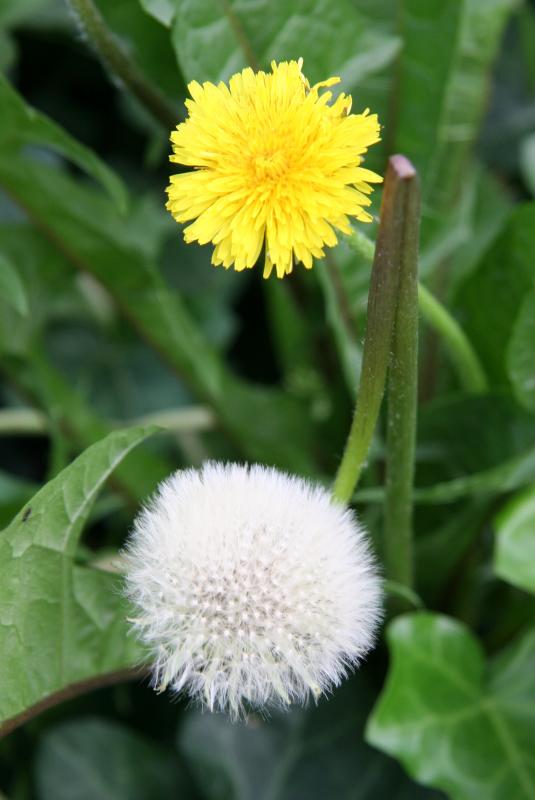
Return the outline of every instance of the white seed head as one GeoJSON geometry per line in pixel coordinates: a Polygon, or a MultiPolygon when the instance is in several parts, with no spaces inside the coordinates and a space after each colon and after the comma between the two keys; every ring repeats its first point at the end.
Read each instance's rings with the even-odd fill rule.
{"type": "Polygon", "coordinates": [[[154,661],[154,683],[160,690],[184,691],[210,709],[227,709],[237,717],[246,706],[259,707],[304,702],[310,694],[315,697],[337,685],[371,647],[381,612],[381,583],[364,534],[352,512],[332,501],[328,492],[301,479],[265,467],[209,463],[199,470],[178,471],[164,481],[148,506],[138,516],[126,551],[126,591],[137,610],[133,624],[141,640],[150,648],[154,661]]]}

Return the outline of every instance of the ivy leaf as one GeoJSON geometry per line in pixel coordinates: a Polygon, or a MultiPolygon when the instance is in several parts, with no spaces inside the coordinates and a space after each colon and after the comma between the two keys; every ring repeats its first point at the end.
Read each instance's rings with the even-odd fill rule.
{"type": "Polygon", "coordinates": [[[25,712],[37,704],[47,705],[53,694],[68,689],[71,685],[130,667],[139,657],[137,645],[126,634],[125,608],[116,575],[76,565],[74,557],[80,535],[100,488],[113,471],[134,447],[158,429],[154,426],[125,429],[111,434],[91,447],[36,494],[0,536],[0,679],[2,690],[0,698],[0,721],[3,731],[8,731],[24,718],[25,712]]]}
{"type": "Polygon", "coordinates": [[[153,742],[114,722],[94,717],[86,717],[67,721],[48,730],[40,740],[36,763],[36,781],[40,800],[155,800],[174,800],[192,795],[181,793],[185,790],[183,772],[176,754],[162,742],[153,742]]]}
{"type": "Polygon", "coordinates": [[[400,760],[411,775],[421,783],[443,789],[452,800],[524,800],[535,797],[535,764],[532,745],[535,734],[535,629],[528,633],[487,666],[478,642],[464,625],[447,617],[430,613],[417,613],[400,617],[390,624],[387,635],[393,660],[386,686],[368,722],[366,737],[368,742],[400,760]]]}
{"type": "Polygon", "coordinates": [[[414,784],[404,775],[394,761],[371,749],[363,742],[361,732],[371,700],[369,688],[360,673],[346,682],[330,698],[321,700],[318,706],[274,715],[267,722],[252,714],[247,722],[232,723],[225,716],[190,712],[180,728],[178,747],[189,763],[203,797],[209,800],[228,798],[235,800],[307,800],[314,798],[369,800],[384,798],[391,800],[431,800],[436,794],[414,784]]]}
{"type": "Polygon", "coordinates": [[[495,572],[502,578],[512,584],[522,589],[535,593],[535,488],[531,487],[527,491],[523,492],[511,500],[501,511],[495,520],[496,536],[494,563],[495,572]]]}

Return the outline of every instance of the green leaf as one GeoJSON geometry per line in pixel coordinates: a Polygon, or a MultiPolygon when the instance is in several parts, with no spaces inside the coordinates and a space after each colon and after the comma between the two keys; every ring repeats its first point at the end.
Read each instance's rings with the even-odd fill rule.
{"type": "Polygon", "coordinates": [[[351,249],[347,242],[342,242],[337,248],[333,257],[315,265],[319,284],[323,292],[327,319],[332,332],[346,384],[351,395],[355,396],[361,371],[362,351],[361,343],[364,331],[367,295],[370,280],[371,264],[358,253],[351,249]]]}
{"type": "MultiPolygon", "coordinates": [[[[49,430],[55,437],[59,450],[67,454],[80,451],[107,435],[113,426],[96,410],[94,400],[87,392],[88,365],[85,364],[81,380],[64,371],[45,349],[43,342],[45,330],[52,328],[57,312],[63,326],[65,323],[65,310],[75,294],[74,275],[62,257],[41,237],[26,225],[0,225],[0,253],[4,252],[10,261],[21,265],[20,270],[28,296],[29,313],[23,318],[0,301],[0,351],[4,373],[37,409],[44,411],[49,421],[49,430]]],[[[173,464],[162,456],[145,449],[135,452],[118,468],[113,484],[127,500],[136,504],[145,500],[159,482],[173,470],[173,464]]],[[[73,303],[73,315],[80,319],[81,309],[73,303]]],[[[73,348],[72,330],[69,330],[69,348],[73,348]]],[[[83,359],[80,349],[76,346],[76,356],[83,359]]],[[[98,398],[102,397],[102,384],[98,392],[98,398]]]]}
{"type": "Polygon", "coordinates": [[[157,20],[163,25],[170,27],[175,11],[173,0],[139,0],[142,7],[146,12],[157,20]]]}
{"type": "Polygon", "coordinates": [[[522,589],[535,593],[535,488],[532,487],[511,500],[500,512],[495,520],[495,527],[496,539],[494,561],[495,572],[502,578],[512,584],[522,589]]]}
{"type": "Polygon", "coordinates": [[[104,482],[130,451],[157,429],[152,426],[127,429],[114,433],[91,447],[52,481],[43,487],[0,535],[0,650],[3,654],[0,664],[0,720],[7,729],[16,723],[16,719],[31,707],[50,700],[51,695],[77,683],[130,667],[139,657],[137,645],[126,634],[125,607],[116,575],[77,566],[73,560],[79,538],[97,495],[104,482]]]}
{"type": "Polygon", "coordinates": [[[520,153],[520,167],[527,187],[532,196],[535,196],[535,134],[531,133],[524,138],[521,144],[520,153]]]}
{"type": "MultiPolygon", "coordinates": [[[[467,497],[490,497],[496,494],[506,493],[535,482],[535,448],[531,448],[523,455],[515,457],[496,467],[485,471],[449,481],[438,483],[428,487],[416,488],[413,494],[415,504],[436,504],[451,503],[467,497]]],[[[355,496],[356,502],[369,502],[382,503],[384,499],[384,490],[381,486],[358,491],[355,496]]]]}
{"type": "MultiPolygon", "coordinates": [[[[97,0],[97,4],[111,30],[124,40],[129,57],[143,72],[146,77],[151,80],[156,90],[164,93],[177,107],[177,122],[179,117],[178,102],[184,95],[185,89],[183,79],[178,67],[168,33],[159,22],[157,13],[152,15],[156,20],[147,15],[137,0],[129,0],[125,2],[117,2],[117,0],[97,0]]],[[[158,0],[160,11],[165,10],[166,0],[158,0]]]]}
{"type": "MultiPolygon", "coordinates": [[[[24,360],[6,359],[5,369],[19,387],[23,388],[34,401],[36,406],[43,409],[60,432],[66,434],[66,445],[71,451],[73,442],[78,450],[82,450],[110,433],[112,425],[97,414],[82,392],[76,390],[62,374],[49,361],[35,340],[32,349],[26,354],[24,360]]],[[[117,488],[130,502],[135,504],[145,501],[154,490],[159,482],[168,476],[173,469],[173,464],[162,456],[144,449],[130,453],[130,457],[117,467],[114,482],[117,488]]]]}
{"type": "Polygon", "coordinates": [[[172,28],[172,40],[186,80],[226,80],[230,75],[248,65],[266,68],[273,59],[279,61],[303,57],[305,73],[312,84],[333,75],[341,75],[346,91],[379,72],[392,62],[399,48],[399,39],[373,26],[365,15],[359,12],[351,0],[338,0],[335,4],[325,0],[258,0],[252,3],[233,0],[222,3],[217,0],[174,0],[176,11],[172,28]]]}
{"type": "Polygon", "coordinates": [[[360,675],[343,684],[330,699],[321,699],[317,707],[273,715],[268,721],[251,714],[247,723],[232,723],[222,715],[190,713],[181,728],[179,736],[179,749],[188,760],[203,797],[210,800],[308,800],[315,798],[370,800],[385,798],[392,800],[431,800],[435,795],[411,783],[401,772],[394,762],[366,746],[360,735],[370,700],[370,692],[360,675]]]}
{"type": "Polygon", "coordinates": [[[396,91],[396,118],[394,151],[404,153],[415,165],[422,177],[427,207],[423,209],[433,218],[435,210],[446,207],[458,193],[460,184],[465,179],[466,161],[477,134],[487,95],[486,87],[492,65],[508,15],[514,5],[514,0],[488,0],[482,4],[480,0],[405,0],[400,5],[400,28],[404,34],[404,45],[400,58],[396,91]]]}
{"type": "Polygon", "coordinates": [[[392,657],[392,662],[386,686],[368,723],[366,737],[371,744],[400,760],[411,775],[420,782],[444,790],[451,800],[525,800],[535,797],[535,764],[532,746],[535,733],[535,705],[533,701],[535,689],[535,631],[531,631],[486,667],[483,654],[477,640],[461,623],[437,614],[417,613],[400,617],[390,624],[387,634],[392,657]]]}
{"type": "Polygon", "coordinates": [[[105,188],[119,209],[124,213],[127,205],[127,196],[123,184],[117,175],[109,168],[88,148],[82,145],[51,120],[25,103],[4,77],[0,75],[0,111],[2,118],[0,129],[0,145],[3,157],[8,158],[10,150],[17,154],[21,148],[30,144],[47,147],[71,161],[91,176],[105,188]]]}
{"type": "MultiPolygon", "coordinates": [[[[490,497],[510,491],[533,482],[535,478],[535,417],[519,408],[508,395],[494,394],[483,397],[450,396],[442,397],[422,408],[419,418],[415,502],[422,504],[449,503],[469,496],[490,497]]],[[[360,501],[381,502],[384,490],[378,488],[360,490],[356,495],[360,501]]]]}
{"type": "Polygon", "coordinates": [[[25,316],[28,312],[28,302],[24,286],[16,269],[7,259],[0,254],[0,301],[4,301],[8,304],[20,314],[25,316]]]}
{"type": "Polygon", "coordinates": [[[86,717],[66,722],[46,731],[39,742],[35,771],[39,800],[156,800],[177,800],[191,795],[183,794],[184,784],[181,767],[176,755],[161,742],[153,742],[115,722],[91,717],[86,717]]]}
{"type": "Polygon", "coordinates": [[[504,230],[486,253],[475,271],[460,285],[455,298],[455,305],[461,325],[477,350],[487,374],[497,386],[509,386],[509,377],[507,369],[508,346],[522,304],[535,283],[535,262],[532,255],[535,250],[535,202],[519,206],[512,214],[504,230]],[[492,314],[492,325],[488,325],[489,315],[492,314]]]}
{"type": "Polygon", "coordinates": [[[129,223],[121,219],[106,197],[60,172],[34,161],[30,172],[26,160],[0,156],[0,181],[24,207],[54,246],[58,247],[76,269],[91,272],[110,292],[125,315],[140,333],[199,397],[214,407],[223,426],[250,458],[307,473],[312,471],[310,453],[314,436],[313,426],[301,403],[279,391],[247,383],[229,373],[224,363],[192,319],[181,296],[167,287],[151,258],[133,243],[129,223]]]}
{"type": "Polygon", "coordinates": [[[510,338],[507,356],[507,365],[511,382],[516,396],[520,403],[531,411],[535,411],[535,287],[527,295],[522,303],[510,338]]]}
{"type": "Polygon", "coordinates": [[[0,525],[6,525],[20,509],[32,496],[36,490],[35,484],[21,478],[16,477],[4,471],[0,471],[0,525]]]}
{"type": "Polygon", "coordinates": [[[453,514],[448,510],[445,522],[415,539],[415,555],[417,582],[417,587],[428,601],[427,605],[436,603],[447,588],[449,580],[454,577],[456,569],[474,541],[481,532],[489,514],[492,499],[485,497],[468,498],[464,506],[453,514]]]}
{"type": "Polygon", "coordinates": [[[44,7],[48,0],[3,0],[0,9],[0,26],[14,26],[26,22],[44,7]]]}

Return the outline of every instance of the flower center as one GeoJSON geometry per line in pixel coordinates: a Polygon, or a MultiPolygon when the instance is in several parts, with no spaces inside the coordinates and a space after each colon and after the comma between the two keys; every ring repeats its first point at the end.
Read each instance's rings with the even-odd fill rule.
{"type": "Polygon", "coordinates": [[[274,152],[261,154],[252,157],[251,163],[254,176],[257,181],[274,180],[279,180],[288,170],[288,160],[286,156],[278,150],[274,152]]]}

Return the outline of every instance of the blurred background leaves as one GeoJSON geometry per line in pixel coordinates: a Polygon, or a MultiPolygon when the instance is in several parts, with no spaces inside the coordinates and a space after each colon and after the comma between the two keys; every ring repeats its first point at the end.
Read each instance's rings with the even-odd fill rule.
{"type": "MultiPolygon", "coordinates": [[[[485,397],[464,395],[439,339],[422,324],[416,503],[417,589],[429,611],[399,619],[389,630],[394,665],[364,743],[363,727],[389,667],[383,643],[359,674],[317,707],[236,726],[153,694],[145,683],[120,685],[63,703],[29,722],[0,743],[0,789],[12,800],[67,798],[397,798],[407,800],[438,797],[516,799],[535,797],[535,771],[528,747],[535,733],[530,682],[535,665],[530,629],[534,618],[535,355],[535,3],[493,0],[96,0],[97,9],[117,47],[158,102],[150,107],[93,45],[90,32],[61,0],[2,0],[0,18],[0,521],[15,526],[3,533],[3,571],[16,575],[10,536],[21,547],[22,515],[40,485],[57,476],[62,497],[69,496],[70,460],[117,428],[156,421],[166,432],[139,445],[119,467],[89,514],[83,541],[72,553],[47,554],[91,586],[116,584],[113,577],[94,566],[114,558],[137,507],[170,470],[212,458],[265,461],[328,483],[340,457],[358,382],[369,273],[368,262],[345,241],[310,273],[297,269],[291,280],[262,282],[258,271],[239,275],[211,268],[207,249],[182,243],[180,230],[164,210],[169,130],[157,109],[181,119],[188,80],[222,80],[248,63],[267,68],[271,59],[302,58],[311,83],[338,74],[357,111],[369,107],[381,117],[384,141],[369,157],[369,167],[383,172],[387,155],[400,150],[416,163],[424,184],[421,277],[461,323],[483,364],[491,387],[485,397]],[[472,681],[469,699],[458,679],[472,681]]],[[[83,674],[125,663],[125,636],[106,638],[104,620],[118,597],[89,591],[97,632],[79,647],[87,665],[104,646],[103,662],[83,674]]],[[[384,441],[380,427],[356,503],[380,553],[384,441]]],[[[47,589],[32,612],[37,625],[55,591],[52,569],[39,556],[9,597],[9,578],[0,603],[1,635],[9,636],[15,591],[47,589]]],[[[0,661],[3,704],[13,699],[7,675],[32,674],[14,652],[0,661]]],[[[43,647],[54,650],[54,637],[22,627],[29,657],[39,669],[43,647]]],[[[43,517],[47,535],[60,535],[53,513],[43,517]]],[[[3,714],[7,718],[37,699],[36,693],[3,714]]],[[[43,694],[80,677],[67,673],[43,694]]]]}

